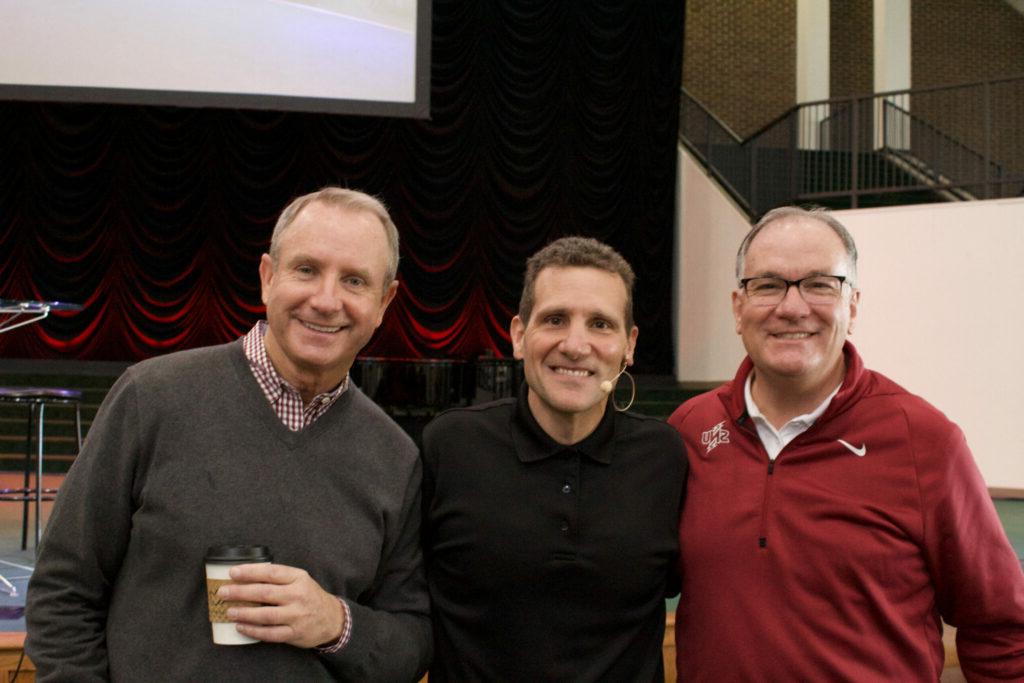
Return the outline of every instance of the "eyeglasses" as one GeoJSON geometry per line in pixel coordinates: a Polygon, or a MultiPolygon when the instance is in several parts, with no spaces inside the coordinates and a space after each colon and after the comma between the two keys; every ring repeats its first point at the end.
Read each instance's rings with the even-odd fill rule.
{"type": "Polygon", "coordinates": [[[841,297],[843,283],[847,280],[847,276],[833,275],[812,275],[796,280],[788,280],[777,277],[755,277],[741,279],[739,283],[752,304],[760,306],[777,305],[783,301],[792,285],[796,287],[807,304],[831,304],[841,297]]]}

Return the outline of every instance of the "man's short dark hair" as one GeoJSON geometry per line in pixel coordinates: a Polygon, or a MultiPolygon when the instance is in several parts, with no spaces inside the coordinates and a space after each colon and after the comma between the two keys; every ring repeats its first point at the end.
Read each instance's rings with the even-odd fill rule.
{"type": "Polygon", "coordinates": [[[534,307],[535,283],[540,271],[550,267],[590,267],[618,275],[622,280],[626,289],[626,302],[624,314],[627,331],[633,327],[633,288],[635,280],[634,271],[621,254],[611,247],[595,239],[577,236],[561,238],[547,245],[528,259],[518,314],[524,325],[528,325],[534,307]]]}
{"type": "Polygon", "coordinates": [[[782,219],[795,217],[813,219],[821,222],[833,230],[841,240],[844,246],[850,267],[849,282],[853,287],[856,281],[858,252],[853,237],[841,222],[827,209],[820,207],[805,208],[796,206],[783,206],[768,211],[752,228],[743,239],[737,252],[736,265],[736,280],[743,278],[745,258],[753,240],[763,229],[773,222],[782,219]]]}

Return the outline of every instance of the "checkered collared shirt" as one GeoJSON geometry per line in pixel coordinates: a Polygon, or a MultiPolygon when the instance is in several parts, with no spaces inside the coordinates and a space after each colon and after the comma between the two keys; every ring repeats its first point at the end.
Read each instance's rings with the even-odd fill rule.
{"type": "Polygon", "coordinates": [[[317,395],[308,405],[304,406],[299,391],[282,378],[270,362],[263,340],[267,327],[267,321],[259,321],[244,337],[243,346],[253,374],[278,417],[291,431],[298,431],[310,425],[326,412],[347,389],[349,382],[347,377],[332,391],[317,395]]]}
{"type": "MultiPolygon", "coordinates": [[[[348,376],[332,391],[315,396],[308,406],[304,406],[299,392],[280,376],[269,360],[264,342],[267,325],[267,321],[260,321],[243,337],[243,348],[253,374],[278,417],[291,431],[298,431],[310,425],[326,412],[347,389],[349,385],[348,376]]],[[[332,654],[342,649],[350,640],[352,629],[351,613],[345,600],[339,596],[335,596],[341,604],[343,615],[343,631],[336,641],[315,648],[319,653],[332,654]]]]}

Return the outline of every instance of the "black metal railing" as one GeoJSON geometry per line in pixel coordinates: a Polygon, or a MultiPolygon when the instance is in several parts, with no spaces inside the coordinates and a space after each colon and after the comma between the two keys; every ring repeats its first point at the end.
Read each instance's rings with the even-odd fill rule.
{"type": "Polygon", "coordinates": [[[779,204],[807,201],[850,207],[878,204],[1018,196],[1024,194],[1024,76],[955,86],[889,92],[863,97],[834,99],[797,105],[743,140],[683,88],[680,107],[680,139],[753,217],[779,204]]]}
{"type": "Polygon", "coordinates": [[[702,104],[688,95],[684,88],[680,106],[680,137],[686,131],[684,142],[715,178],[745,209],[750,210],[749,198],[751,194],[750,182],[752,165],[749,156],[749,149],[737,135],[702,104]]]}

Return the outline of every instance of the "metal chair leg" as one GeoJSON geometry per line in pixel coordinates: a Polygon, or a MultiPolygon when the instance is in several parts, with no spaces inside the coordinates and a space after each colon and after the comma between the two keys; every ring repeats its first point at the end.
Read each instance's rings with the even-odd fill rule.
{"type": "Polygon", "coordinates": [[[76,457],[80,453],[82,445],[81,422],[81,402],[75,402],[75,410],[77,446],[76,457]]]}
{"type": "Polygon", "coordinates": [[[27,546],[28,520],[29,510],[29,499],[28,494],[30,481],[33,423],[35,408],[35,403],[29,403],[29,408],[27,421],[26,446],[25,458],[23,468],[23,486],[24,494],[23,503],[22,536],[21,549],[25,550],[27,546]]]}
{"type": "Polygon", "coordinates": [[[35,500],[35,533],[37,552],[42,533],[42,505],[44,497],[56,492],[56,488],[48,490],[44,484],[45,456],[45,409],[48,404],[68,406],[75,404],[75,431],[77,451],[81,452],[82,442],[81,391],[71,389],[28,387],[0,387],[0,402],[19,404],[27,407],[25,456],[23,468],[23,484],[21,489],[3,489],[0,501],[22,502],[22,550],[27,550],[29,505],[35,500]],[[31,482],[33,449],[35,452],[35,483],[31,482]],[[32,442],[34,434],[36,439],[35,449],[32,442]],[[38,428],[32,423],[38,418],[38,428]]]}
{"type": "Polygon", "coordinates": [[[43,434],[45,403],[40,403],[39,407],[38,440],[37,467],[35,493],[35,546],[37,554],[39,549],[39,543],[41,536],[41,507],[43,491],[43,434]]]}

